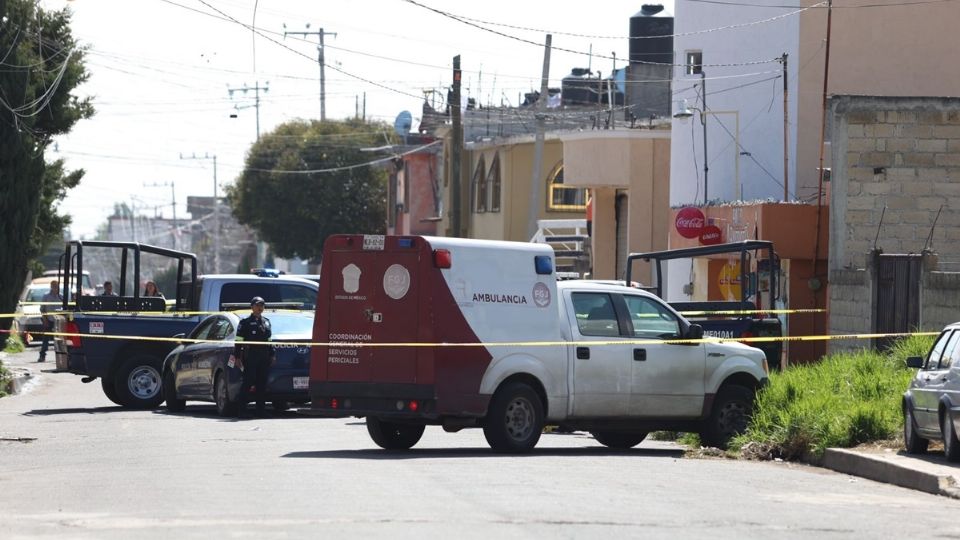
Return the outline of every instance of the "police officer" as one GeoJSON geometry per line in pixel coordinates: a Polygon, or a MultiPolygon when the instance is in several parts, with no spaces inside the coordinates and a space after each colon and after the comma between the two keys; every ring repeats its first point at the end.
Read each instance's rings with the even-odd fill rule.
{"type": "Polygon", "coordinates": [[[237,366],[243,370],[243,382],[238,401],[238,416],[246,416],[246,407],[249,400],[249,389],[251,385],[255,386],[256,411],[258,416],[266,416],[265,399],[269,368],[275,360],[275,352],[273,346],[264,344],[244,344],[243,341],[264,342],[271,340],[271,324],[268,318],[262,316],[266,304],[262,297],[256,296],[251,301],[251,315],[240,321],[236,334],[236,343],[234,354],[237,366]]]}

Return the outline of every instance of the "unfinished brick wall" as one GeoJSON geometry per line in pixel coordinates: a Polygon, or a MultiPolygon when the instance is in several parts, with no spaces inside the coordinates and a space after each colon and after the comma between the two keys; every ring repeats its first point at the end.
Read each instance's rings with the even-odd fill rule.
{"type": "MultiPolygon", "coordinates": [[[[885,253],[920,253],[926,246],[938,254],[941,261],[960,261],[960,98],[909,98],[854,96],[835,96],[831,101],[831,125],[832,167],[830,238],[830,291],[831,313],[829,326],[831,333],[857,332],[872,329],[872,287],[868,254],[875,245],[885,253]],[[941,206],[942,210],[931,237],[931,229],[941,206]],[[863,278],[852,277],[863,271],[863,278]]],[[[948,316],[940,299],[960,298],[960,280],[948,278],[929,280],[925,277],[921,290],[921,326],[938,325],[948,316]]],[[[847,344],[832,344],[831,350],[850,348],[847,344]]],[[[960,320],[960,305],[955,305],[955,317],[960,320]]]]}

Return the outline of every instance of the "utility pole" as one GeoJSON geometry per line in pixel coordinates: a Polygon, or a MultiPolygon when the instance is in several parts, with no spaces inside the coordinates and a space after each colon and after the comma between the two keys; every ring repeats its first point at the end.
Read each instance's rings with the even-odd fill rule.
{"type": "Polygon", "coordinates": [[[707,143],[708,139],[707,132],[706,116],[708,111],[706,99],[705,74],[701,68],[701,86],[702,94],[701,98],[702,104],[702,110],[700,115],[703,131],[703,143],[704,153],[703,160],[704,164],[703,168],[704,174],[704,205],[708,204],[708,173],[709,169],[708,164],[708,147],[707,143]]]}
{"type": "MultiPolygon", "coordinates": [[[[264,86],[260,86],[259,81],[253,87],[249,87],[245,82],[242,87],[232,88],[228,87],[228,95],[232,98],[234,92],[241,91],[246,95],[248,91],[252,90],[254,93],[254,105],[252,105],[256,110],[256,133],[257,141],[259,141],[260,131],[260,119],[259,115],[260,101],[260,91],[266,93],[269,89],[269,81],[265,82],[264,86]]],[[[235,110],[239,110],[243,108],[247,108],[251,105],[241,106],[234,105],[235,110]]],[[[237,118],[235,113],[230,115],[231,118],[237,118]]]]}
{"type": "Polygon", "coordinates": [[[172,241],[173,249],[175,250],[179,249],[178,244],[177,233],[179,230],[179,225],[176,216],[176,207],[175,184],[172,180],[169,182],[155,182],[151,184],[143,183],[144,187],[165,187],[169,186],[171,189],[171,201],[172,215],[174,230],[172,237],[172,241]]]}
{"type": "Polygon", "coordinates": [[[213,198],[213,220],[214,262],[214,269],[213,273],[220,273],[220,229],[217,172],[217,157],[215,154],[211,156],[205,153],[202,157],[195,154],[188,156],[180,155],[180,159],[185,160],[212,160],[213,166],[213,179],[214,183],[213,198]]]}
{"type": "Polygon", "coordinates": [[[788,70],[787,68],[788,58],[788,53],[783,53],[781,60],[782,64],[783,92],[783,134],[784,188],[784,202],[788,201],[789,170],[788,167],[789,154],[788,137],[789,130],[788,125],[788,70]]]}
{"type": "Polygon", "coordinates": [[[616,51],[612,51],[613,66],[608,84],[608,96],[610,108],[610,129],[615,129],[615,119],[616,115],[614,109],[615,101],[615,97],[613,89],[614,80],[616,76],[616,51]]]}
{"type": "Polygon", "coordinates": [[[528,217],[528,238],[533,238],[538,228],[537,223],[541,208],[540,195],[543,190],[541,175],[542,171],[543,151],[545,139],[546,119],[545,115],[548,98],[548,92],[550,57],[552,38],[551,34],[546,35],[540,94],[536,105],[537,109],[537,129],[535,139],[533,171],[530,193],[530,207],[528,217]]]}
{"type": "MultiPolygon", "coordinates": [[[[322,27],[317,31],[284,31],[284,38],[288,35],[296,35],[305,37],[310,36],[318,36],[319,40],[318,49],[318,58],[320,78],[320,95],[321,117],[321,122],[326,121],[325,106],[325,56],[324,37],[327,35],[337,36],[337,32],[326,32],[322,27]]],[[[309,22],[305,27],[309,29],[309,22]]]]}
{"type": "Polygon", "coordinates": [[[462,234],[461,227],[463,206],[461,202],[461,156],[463,140],[460,99],[461,101],[461,83],[462,75],[460,67],[460,55],[453,57],[453,79],[452,98],[448,106],[450,107],[452,123],[451,166],[451,236],[460,238],[462,234]]]}

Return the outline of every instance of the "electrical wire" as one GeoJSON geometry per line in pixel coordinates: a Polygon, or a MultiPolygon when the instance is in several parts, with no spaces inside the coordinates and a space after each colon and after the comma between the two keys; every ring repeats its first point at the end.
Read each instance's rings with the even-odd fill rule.
{"type": "MultiPolygon", "coordinates": [[[[912,2],[900,2],[869,4],[838,6],[834,5],[831,9],[853,9],[893,7],[930,4],[938,4],[955,2],[959,0],[920,0],[912,2]]],[[[803,6],[791,5],[769,5],[745,2],[739,2],[719,0],[682,0],[688,2],[735,6],[741,6],[763,8],[772,8],[795,9],[801,8],[803,6]]],[[[813,6],[821,10],[827,6],[819,5],[813,6]]]]}

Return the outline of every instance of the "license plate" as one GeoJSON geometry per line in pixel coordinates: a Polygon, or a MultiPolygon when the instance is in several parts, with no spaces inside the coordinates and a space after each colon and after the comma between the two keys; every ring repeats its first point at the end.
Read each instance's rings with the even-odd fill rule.
{"type": "Polygon", "coordinates": [[[385,240],[385,235],[363,235],[363,250],[377,250],[381,251],[384,250],[385,240]]]}
{"type": "Polygon", "coordinates": [[[309,389],[309,376],[304,376],[302,377],[293,377],[293,389],[309,389]]]}

